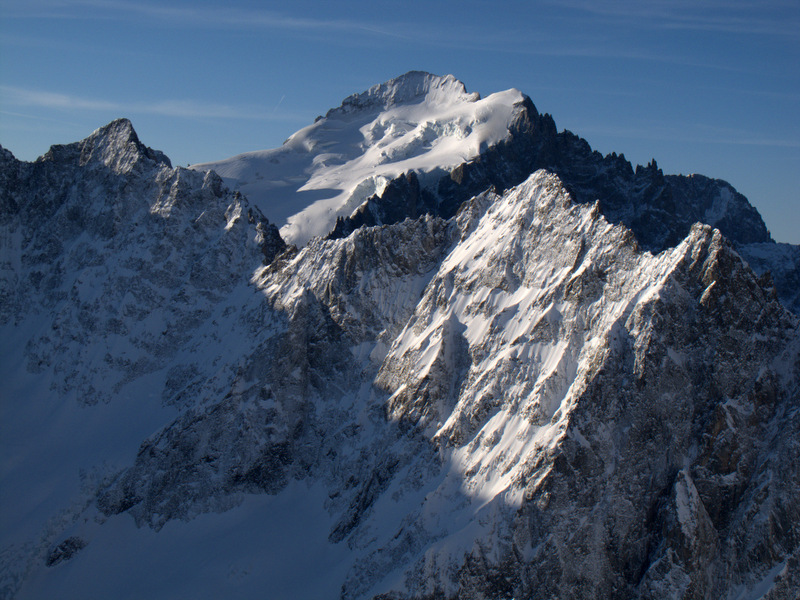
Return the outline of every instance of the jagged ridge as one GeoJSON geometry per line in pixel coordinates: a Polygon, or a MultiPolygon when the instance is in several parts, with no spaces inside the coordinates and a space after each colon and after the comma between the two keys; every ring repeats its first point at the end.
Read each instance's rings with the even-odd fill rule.
{"type": "MultiPolygon", "coordinates": [[[[359,227],[344,239],[313,239],[304,249],[289,249],[243,198],[226,190],[217,177],[176,169],[132,150],[131,138],[118,123],[107,136],[27,165],[3,153],[3,208],[4,287],[13,307],[2,320],[4,351],[25,346],[23,365],[5,361],[4,443],[26,448],[38,438],[50,460],[37,462],[35,451],[3,463],[4,487],[25,491],[25,480],[49,481],[65,498],[50,499],[4,530],[3,589],[27,597],[71,593],[67,576],[81,582],[80,594],[108,595],[111,588],[149,597],[164,592],[146,586],[174,565],[175,548],[203,556],[185,533],[212,531],[216,511],[227,535],[243,541],[266,522],[255,501],[276,514],[255,545],[241,545],[250,562],[240,580],[252,592],[291,581],[300,595],[350,598],[629,597],[723,597],[761,588],[774,600],[793,597],[798,589],[798,403],[800,372],[798,324],[716,230],[694,225],[680,243],[657,255],[642,250],[634,232],[604,217],[603,202],[575,202],[569,183],[543,170],[503,193],[485,192],[462,204],[449,219],[427,214],[379,227],[359,227]],[[263,549],[281,521],[298,526],[312,517],[320,532],[304,529],[302,553],[280,547],[273,556],[338,556],[308,572],[272,571],[263,549]],[[98,465],[100,453],[73,448],[69,440],[101,438],[116,432],[102,454],[111,463],[84,478],[84,491],[56,475],[98,465]],[[58,522],[43,523],[69,500],[77,501],[58,522]],[[124,526],[131,520],[158,531],[157,536],[124,526]],[[60,417],[36,420],[29,404],[60,417]],[[24,547],[23,525],[41,524],[24,547]],[[99,403],[74,414],[75,400],[99,403]]],[[[224,574],[199,574],[203,560],[183,566],[187,588],[200,581],[202,594],[219,595],[232,584],[224,574]]]]}
{"type": "Polygon", "coordinates": [[[352,96],[313,125],[295,134],[280,149],[244,155],[192,168],[215,168],[267,208],[289,222],[281,231],[291,243],[305,243],[311,234],[343,238],[359,227],[395,223],[425,214],[451,218],[465,201],[489,188],[501,192],[522,182],[540,167],[558,174],[577,202],[593,203],[600,199],[600,210],[611,223],[622,223],[634,232],[641,247],[657,252],[680,243],[696,221],[710,224],[728,237],[762,274],[770,269],[779,298],[795,312],[800,311],[795,286],[800,260],[786,263],[785,254],[777,250],[757,210],[728,183],[698,175],[664,175],[654,160],[645,167],[631,165],[621,154],[600,155],[584,140],[568,131],[558,132],[552,116],[539,113],[530,99],[514,89],[482,100],[452,76],[441,77],[419,72],[412,72],[352,96]],[[433,126],[438,143],[461,148],[458,153],[437,158],[428,134],[433,126]],[[488,110],[501,116],[492,122],[476,116],[488,110]],[[471,142],[480,126],[487,130],[471,142]],[[756,244],[768,244],[767,250],[759,250],[756,244]]]}

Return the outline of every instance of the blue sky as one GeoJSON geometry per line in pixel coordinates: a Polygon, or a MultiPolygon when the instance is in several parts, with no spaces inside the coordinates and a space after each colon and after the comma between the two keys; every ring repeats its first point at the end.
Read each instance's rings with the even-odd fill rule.
{"type": "Polygon", "coordinates": [[[543,1],[447,1],[259,2],[99,0],[0,0],[0,143],[21,159],[34,160],[53,144],[77,141],[116,117],[130,117],[143,142],[168,154],[176,165],[222,159],[242,152],[273,147],[346,97],[412,69],[455,75],[471,90],[485,95],[514,86],[530,96],[540,111],[552,113],[559,129],[571,129],[600,151],[622,153],[635,164],[655,158],[666,173],[698,173],[727,180],[752,201],[777,241],[800,243],[800,4],[799,0],[543,1]]]}

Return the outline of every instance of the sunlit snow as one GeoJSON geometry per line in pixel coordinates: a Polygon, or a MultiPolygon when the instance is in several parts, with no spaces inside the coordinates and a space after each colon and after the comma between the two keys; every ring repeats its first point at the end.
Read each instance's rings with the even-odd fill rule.
{"type": "Polygon", "coordinates": [[[198,170],[213,169],[229,183],[242,191],[280,230],[286,242],[303,245],[312,237],[330,233],[338,216],[348,216],[370,196],[380,194],[388,181],[410,171],[418,173],[422,179],[440,177],[454,167],[475,158],[481,150],[507,137],[515,105],[523,101],[523,94],[514,88],[482,98],[466,92],[463,84],[451,76],[441,77],[423,73],[410,73],[345,100],[342,106],[328,112],[326,116],[291,136],[280,148],[243,154],[222,161],[193,165],[198,170]]]}

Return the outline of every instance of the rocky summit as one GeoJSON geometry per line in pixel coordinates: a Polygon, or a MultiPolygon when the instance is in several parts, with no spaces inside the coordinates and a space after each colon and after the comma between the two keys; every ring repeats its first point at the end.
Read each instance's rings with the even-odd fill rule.
{"type": "Polygon", "coordinates": [[[124,118],[26,164],[0,148],[0,449],[0,596],[11,598],[336,598],[344,600],[662,599],[795,599],[800,591],[800,248],[773,242],[756,209],[727,183],[700,176],[666,176],[655,163],[634,168],[620,155],[600,156],[515,89],[481,98],[454,78],[413,72],[350,97],[277,149],[243,155],[190,169],[174,168],[163,153],[147,148],[124,118]]]}

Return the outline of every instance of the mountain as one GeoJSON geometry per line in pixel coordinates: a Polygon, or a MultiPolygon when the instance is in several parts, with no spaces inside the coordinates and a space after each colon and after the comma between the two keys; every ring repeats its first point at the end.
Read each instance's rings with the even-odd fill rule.
{"type": "Polygon", "coordinates": [[[0,332],[3,417],[0,421],[0,594],[4,597],[383,598],[796,598],[800,586],[800,322],[779,300],[778,280],[753,272],[780,262],[787,282],[798,265],[796,247],[772,242],[755,209],[723,181],[663,175],[655,164],[635,170],[620,156],[602,157],[569,132],[556,133],[553,121],[516,90],[480,100],[453,78],[411,73],[348,99],[279,149],[232,159],[226,165],[260,173],[264,156],[282,163],[243,196],[213,172],[172,168],[165,156],[142,145],[128,120],[115,121],[79,143],[55,147],[33,164],[0,150],[0,332]],[[383,162],[369,192],[357,193],[367,156],[390,147],[407,158],[383,162]],[[285,180],[281,218],[258,192],[285,180]],[[381,118],[389,129],[406,114],[406,133],[364,136],[381,118]],[[427,123],[440,132],[418,147],[403,136],[427,123]],[[318,234],[285,243],[278,230],[318,234]]]}
{"type": "Polygon", "coordinates": [[[450,75],[442,77],[420,72],[412,72],[345,99],[342,104],[289,138],[280,148],[243,154],[227,159],[190,167],[199,171],[215,170],[231,188],[240,190],[278,227],[287,243],[305,245],[312,236],[345,236],[360,226],[389,224],[426,214],[451,218],[468,199],[490,188],[500,192],[523,182],[534,170],[545,169],[558,175],[576,202],[591,203],[600,200],[600,210],[611,223],[621,223],[632,230],[641,246],[655,253],[680,243],[697,221],[718,228],[761,275],[770,270],[779,298],[796,313],[800,315],[800,253],[794,245],[776,246],[756,209],[728,183],[699,175],[664,175],[655,162],[634,168],[621,154],[600,155],[581,138],[568,131],[558,132],[552,116],[539,113],[530,99],[514,88],[482,99],[450,75]]]}
{"type": "Polygon", "coordinates": [[[411,72],[396,79],[346,98],[341,105],[290,137],[280,148],[238,155],[230,159],[192,166],[197,170],[213,170],[248,196],[281,230],[281,234],[289,243],[304,245],[313,236],[324,236],[332,230],[338,217],[347,217],[371,196],[382,193],[390,181],[407,172],[414,172],[420,177],[435,182],[458,166],[477,157],[482,150],[510,137],[510,125],[523,109],[524,96],[514,89],[481,99],[478,94],[466,92],[465,85],[451,76],[439,77],[427,73],[411,72]]]}

